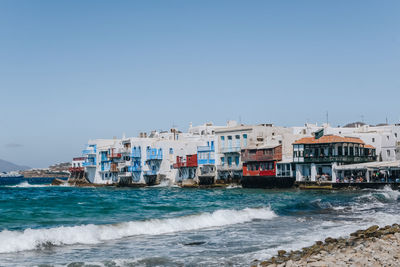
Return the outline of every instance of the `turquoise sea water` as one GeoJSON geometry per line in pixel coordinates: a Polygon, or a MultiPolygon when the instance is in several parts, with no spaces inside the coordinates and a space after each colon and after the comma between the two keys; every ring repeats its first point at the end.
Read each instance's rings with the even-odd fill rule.
{"type": "Polygon", "coordinates": [[[70,264],[77,266],[248,266],[256,259],[262,260],[276,253],[278,249],[297,249],[329,236],[341,236],[373,224],[386,225],[400,222],[399,192],[390,190],[337,191],[264,190],[236,188],[220,189],[186,189],[171,187],[153,187],[136,189],[126,188],[85,188],[23,185],[14,187],[0,187],[0,266],[66,266],[70,264]]]}

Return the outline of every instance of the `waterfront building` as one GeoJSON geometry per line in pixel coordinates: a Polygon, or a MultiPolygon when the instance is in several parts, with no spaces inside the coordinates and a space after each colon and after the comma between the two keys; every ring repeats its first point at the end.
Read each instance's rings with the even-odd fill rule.
{"type": "Polygon", "coordinates": [[[207,145],[203,146],[198,146],[197,149],[197,159],[199,168],[198,175],[198,184],[201,185],[209,185],[214,184],[216,175],[217,175],[216,170],[217,170],[216,165],[215,154],[215,137],[213,137],[214,140],[208,141],[207,140],[207,145]]]}
{"type": "Polygon", "coordinates": [[[184,185],[193,185],[199,182],[194,180],[197,178],[196,171],[197,173],[198,161],[197,154],[192,154],[194,155],[178,156],[176,158],[176,163],[173,164],[173,168],[177,169],[178,170],[178,174],[177,180],[181,182],[183,186],[184,185]]]}
{"type": "Polygon", "coordinates": [[[335,183],[337,180],[335,168],[340,165],[376,161],[376,151],[374,147],[370,145],[368,145],[358,137],[345,137],[334,135],[326,135],[320,136],[323,132],[318,132],[312,137],[305,137],[300,139],[293,143],[293,160],[296,165],[296,179],[298,182],[307,181],[326,181],[335,183]]]}
{"type": "MultiPolygon", "coordinates": [[[[217,158],[218,162],[217,166],[218,180],[222,182],[233,181],[239,182],[243,176],[243,167],[242,150],[245,156],[252,151],[251,153],[267,153],[269,149],[281,146],[281,157],[270,161],[284,160],[286,164],[290,167],[292,158],[292,143],[297,139],[305,135],[294,133],[292,128],[281,127],[270,124],[250,125],[239,125],[235,122],[229,121],[226,127],[219,129],[215,131],[217,142],[217,158]]],[[[245,184],[252,183],[249,173],[246,167],[246,178],[245,184]]],[[[261,168],[262,165],[258,165],[258,172],[266,173],[261,168]]],[[[273,167],[273,173],[276,174],[276,165],[274,162],[273,167]]],[[[268,159],[266,163],[269,168],[270,160],[268,159]]],[[[251,158],[246,157],[246,161],[251,158]]],[[[247,162],[252,166],[252,162],[247,162]]]]}
{"type": "MultiPolygon", "coordinates": [[[[157,184],[164,180],[169,183],[180,182],[187,177],[185,175],[180,176],[177,169],[173,167],[177,157],[184,158],[188,155],[196,155],[196,163],[197,161],[198,147],[210,146],[209,157],[207,162],[201,162],[202,167],[208,164],[215,164],[210,157],[214,157],[214,144],[215,138],[214,131],[219,127],[207,122],[206,124],[194,127],[191,124],[187,133],[183,133],[175,129],[160,132],[154,131],[147,135],[146,133],[140,133],[138,137],[132,137],[128,138],[124,136],[120,139],[99,139],[90,141],[83,153],[85,159],[83,163],[89,182],[101,184],[146,185],[150,185],[157,184]]],[[[200,157],[206,157],[205,151],[201,151],[200,157]]]]}
{"type": "Polygon", "coordinates": [[[295,133],[310,135],[321,130],[323,130],[324,135],[335,135],[353,137],[357,137],[364,141],[367,144],[376,148],[377,161],[387,161],[400,160],[400,124],[383,124],[375,126],[368,125],[361,123],[355,123],[349,124],[343,127],[332,127],[328,124],[324,124],[320,125],[307,123],[301,127],[293,127],[295,133]]]}
{"type": "Polygon", "coordinates": [[[83,163],[83,167],[85,167],[85,171],[87,180],[91,183],[100,184],[111,184],[118,180],[117,175],[114,168],[111,172],[111,164],[113,160],[112,149],[115,148],[119,141],[119,139],[98,139],[94,140],[89,140],[88,144],[85,150],[82,151],[83,156],[85,157],[85,161],[83,163]]]}
{"type": "Polygon", "coordinates": [[[71,166],[69,169],[70,175],[69,179],[84,179],[85,177],[85,170],[83,165],[85,161],[86,158],[84,157],[74,157],[72,161],[71,166]]]}

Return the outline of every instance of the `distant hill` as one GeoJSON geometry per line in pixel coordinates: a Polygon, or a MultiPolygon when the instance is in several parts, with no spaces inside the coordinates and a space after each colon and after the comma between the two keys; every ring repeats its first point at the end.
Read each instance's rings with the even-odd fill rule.
{"type": "Polygon", "coordinates": [[[29,169],[31,168],[27,166],[23,166],[17,165],[13,163],[0,159],[0,172],[18,171],[23,170],[29,169]]]}

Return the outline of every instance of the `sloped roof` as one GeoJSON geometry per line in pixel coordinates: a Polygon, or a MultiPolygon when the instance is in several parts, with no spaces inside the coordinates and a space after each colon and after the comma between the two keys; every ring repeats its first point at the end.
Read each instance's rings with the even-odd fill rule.
{"type": "Polygon", "coordinates": [[[318,139],[315,139],[315,137],[305,137],[298,140],[293,143],[294,144],[317,144],[336,143],[348,143],[365,144],[360,138],[354,137],[344,137],[333,135],[325,135],[318,139]]]}

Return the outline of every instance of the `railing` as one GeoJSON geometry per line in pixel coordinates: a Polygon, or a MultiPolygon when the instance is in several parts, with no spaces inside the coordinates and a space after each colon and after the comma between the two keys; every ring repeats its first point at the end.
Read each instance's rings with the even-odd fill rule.
{"type": "Polygon", "coordinates": [[[95,167],[96,166],[96,162],[83,162],[82,165],[84,167],[95,167]]]}
{"type": "Polygon", "coordinates": [[[131,150],[130,148],[122,147],[124,148],[119,148],[117,151],[117,153],[124,154],[129,154],[131,150]]]}
{"type": "Polygon", "coordinates": [[[235,164],[230,165],[226,164],[222,165],[218,165],[217,167],[217,170],[228,171],[235,171],[242,170],[242,164],[237,165],[235,164]]]}
{"type": "Polygon", "coordinates": [[[243,162],[262,161],[274,161],[278,160],[278,161],[282,159],[282,155],[280,153],[274,154],[263,154],[259,153],[255,154],[243,153],[242,156],[242,160],[243,162]]]}
{"type": "Polygon", "coordinates": [[[140,166],[129,166],[128,169],[128,171],[133,172],[140,172],[142,171],[142,167],[140,166]]]}
{"type": "Polygon", "coordinates": [[[93,149],[84,149],[86,150],[82,150],[82,153],[83,155],[96,154],[96,151],[93,149]]]}
{"type": "Polygon", "coordinates": [[[119,173],[118,176],[123,177],[131,177],[132,175],[132,173],[130,172],[121,172],[123,173],[119,173]]]}
{"type": "Polygon", "coordinates": [[[163,158],[162,151],[158,150],[148,150],[146,154],[146,159],[149,160],[162,160],[163,158]]]}
{"type": "Polygon", "coordinates": [[[147,170],[149,171],[144,171],[144,175],[157,175],[157,171],[153,170],[147,170]]]}
{"type": "Polygon", "coordinates": [[[84,167],[70,167],[69,170],[71,172],[80,172],[84,171],[84,167]]]}
{"type": "Polygon", "coordinates": [[[221,150],[221,153],[240,153],[241,149],[241,147],[223,147],[219,150],[221,150]]]}
{"type": "Polygon", "coordinates": [[[122,157],[121,153],[112,153],[107,157],[112,158],[121,158],[122,157]]]}
{"type": "Polygon", "coordinates": [[[197,149],[198,152],[215,152],[215,147],[213,146],[198,146],[197,149]]]}
{"type": "Polygon", "coordinates": [[[198,159],[198,164],[201,165],[215,165],[215,159],[198,159]]]}
{"type": "Polygon", "coordinates": [[[134,158],[141,158],[141,150],[132,150],[131,157],[134,158]]]}
{"type": "Polygon", "coordinates": [[[354,163],[358,163],[375,161],[377,157],[373,156],[326,156],[322,157],[304,157],[304,162],[307,163],[312,163],[331,162],[339,162],[354,163]]]}

